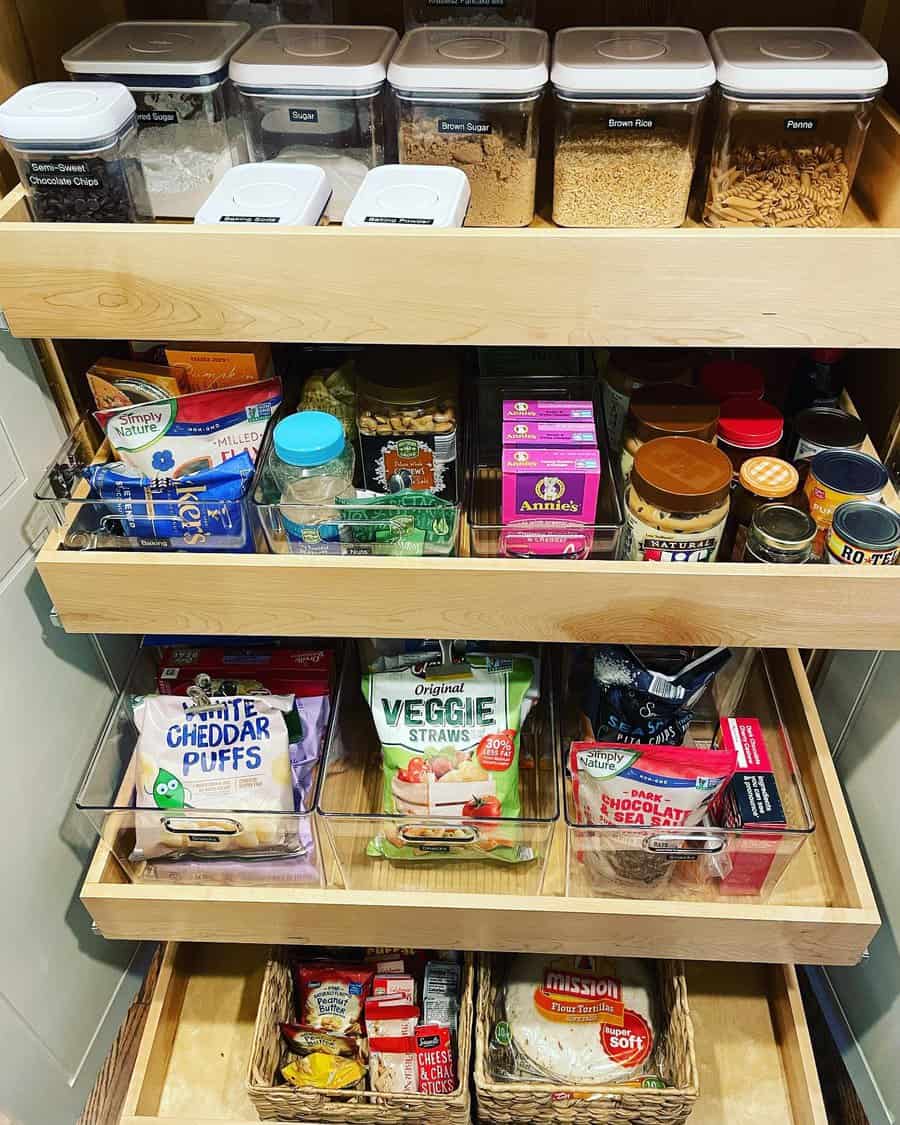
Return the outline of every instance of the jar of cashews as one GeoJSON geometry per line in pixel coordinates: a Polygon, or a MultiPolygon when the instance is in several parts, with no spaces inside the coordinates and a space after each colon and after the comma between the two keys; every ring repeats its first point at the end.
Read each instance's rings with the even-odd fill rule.
{"type": "Polygon", "coordinates": [[[704,213],[705,224],[715,227],[840,227],[876,100],[888,79],[887,64],[859,33],[837,28],[730,28],[714,31],[709,39],[720,87],[719,112],[704,213]]]}

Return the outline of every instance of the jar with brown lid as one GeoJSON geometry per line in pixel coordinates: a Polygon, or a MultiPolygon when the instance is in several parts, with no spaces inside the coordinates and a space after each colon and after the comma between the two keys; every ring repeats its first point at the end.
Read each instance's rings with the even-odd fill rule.
{"type": "Polygon", "coordinates": [[[759,508],[776,500],[789,503],[788,498],[798,495],[799,475],[796,469],[786,461],[767,456],[751,458],[743,463],[739,475],[739,483],[732,499],[731,510],[723,539],[720,558],[740,562],[744,555],[748,532],[754,512],[759,508]]]}
{"type": "Polygon", "coordinates": [[[714,446],[695,438],[675,436],[659,438],[645,444],[637,451],[626,496],[626,517],[623,557],[635,561],[674,562],[710,562],[716,558],[729,510],[732,468],[729,458],[714,446]]]}
{"type": "Polygon", "coordinates": [[[620,451],[624,427],[632,394],[642,386],[674,382],[690,385],[693,378],[692,353],[681,349],[613,349],[602,379],[602,397],[610,448],[615,453],[620,451]]]}
{"type": "Polygon", "coordinates": [[[713,401],[702,390],[674,382],[644,386],[633,392],[625,425],[621,463],[623,482],[627,486],[636,452],[644,443],[666,436],[687,436],[714,443],[720,410],[718,403],[713,401]]]}

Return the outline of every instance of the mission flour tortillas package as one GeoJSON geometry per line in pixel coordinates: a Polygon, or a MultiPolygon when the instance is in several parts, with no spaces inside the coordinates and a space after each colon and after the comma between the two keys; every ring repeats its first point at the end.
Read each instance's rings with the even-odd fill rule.
{"type": "Polygon", "coordinates": [[[503,996],[504,1019],[493,1030],[491,1056],[495,1076],[527,1081],[545,1081],[574,1086],[632,1081],[652,1072],[656,1034],[654,1022],[654,979],[651,967],[641,960],[557,955],[521,954],[510,957],[503,996]]]}
{"type": "Polygon", "coordinates": [[[245,815],[259,813],[293,813],[294,803],[286,714],[293,706],[292,696],[260,696],[212,697],[210,710],[198,711],[194,700],[184,696],[146,696],[134,707],[134,720],[140,734],[136,750],[136,804],[139,809],[156,809],[159,815],[136,813],[136,848],[133,860],[190,855],[206,858],[237,853],[284,854],[297,851],[299,843],[293,816],[245,815]],[[216,816],[204,815],[203,810],[215,810],[216,816]]]}
{"type": "Polygon", "coordinates": [[[385,671],[368,671],[362,678],[363,693],[369,705],[382,749],[384,777],[383,811],[419,819],[388,830],[370,845],[369,854],[398,859],[444,859],[489,858],[511,862],[534,858],[531,849],[517,845],[514,827],[501,822],[522,816],[519,788],[520,732],[523,710],[534,673],[534,662],[527,657],[472,654],[458,664],[458,675],[441,670],[440,657],[385,671]],[[457,822],[441,824],[441,817],[457,822]]]}
{"type": "Polygon", "coordinates": [[[281,382],[278,378],[254,384],[160,400],[113,411],[99,411],[95,415],[120,460],[141,475],[179,478],[210,469],[245,451],[255,464],[269,421],[282,401],[281,382]]]}

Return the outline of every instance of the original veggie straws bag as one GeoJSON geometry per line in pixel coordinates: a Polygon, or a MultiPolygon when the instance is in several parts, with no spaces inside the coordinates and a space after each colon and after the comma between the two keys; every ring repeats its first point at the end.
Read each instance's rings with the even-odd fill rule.
{"type": "Polygon", "coordinates": [[[458,664],[459,675],[437,674],[441,659],[427,660],[387,671],[368,671],[362,678],[363,693],[370,708],[382,748],[384,779],[383,812],[420,818],[422,823],[405,823],[380,835],[369,844],[368,854],[396,859],[445,859],[490,858],[511,863],[533,859],[532,849],[517,844],[514,827],[501,822],[522,815],[519,788],[519,750],[523,707],[534,675],[534,662],[527,657],[472,654],[458,664]],[[431,822],[442,817],[454,819],[451,825],[431,822]]]}
{"type": "Polygon", "coordinates": [[[210,709],[200,710],[192,698],[173,695],[146,696],[134,707],[134,720],[139,732],[136,754],[136,845],[132,860],[188,855],[204,858],[240,853],[254,855],[295,854],[300,848],[294,816],[245,815],[255,813],[292,814],[295,808],[285,713],[293,707],[293,696],[243,696],[210,698],[210,709]],[[158,810],[158,816],[139,810],[158,810]],[[212,810],[214,815],[204,815],[202,810],[212,810]]]}

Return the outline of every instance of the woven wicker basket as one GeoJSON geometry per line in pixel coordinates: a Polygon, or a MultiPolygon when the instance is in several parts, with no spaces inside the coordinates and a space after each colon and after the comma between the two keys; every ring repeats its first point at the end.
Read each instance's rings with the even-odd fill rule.
{"type": "Polygon", "coordinates": [[[475,1064],[475,1092],[479,1125],[521,1125],[524,1121],[538,1125],[563,1122],[575,1125],[680,1125],[688,1119],[698,1094],[699,1083],[683,965],[679,962],[657,962],[659,1002],[657,1020],[658,1068],[662,1077],[672,1085],[665,1089],[640,1089],[613,1085],[601,1086],[565,1087],[545,1082],[502,1082],[491,1077],[488,1067],[488,1046],[493,1027],[501,1014],[500,990],[503,978],[503,955],[484,955],[479,960],[475,1064]]]}
{"type": "Polygon", "coordinates": [[[466,954],[459,1019],[458,1048],[458,1069],[461,1079],[459,1089],[451,1095],[392,1094],[361,1091],[326,1091],[296,1088],[281,1082],[280,1069],[291,1057],[280,1036],[279,1023],[296,1021],[291,965],[298,957],[298,951],[278,948],[271,951],[265,972],[250,1055],[247,1091],[261,1119],[284,1121],[351,1122],[366,1125],[423,1125],[427,1122],[439,1122],[443,1125],[469,1125],[471,1119],[470,1076],[474,1011],[474,972],[472,956],[466,954]]]}

